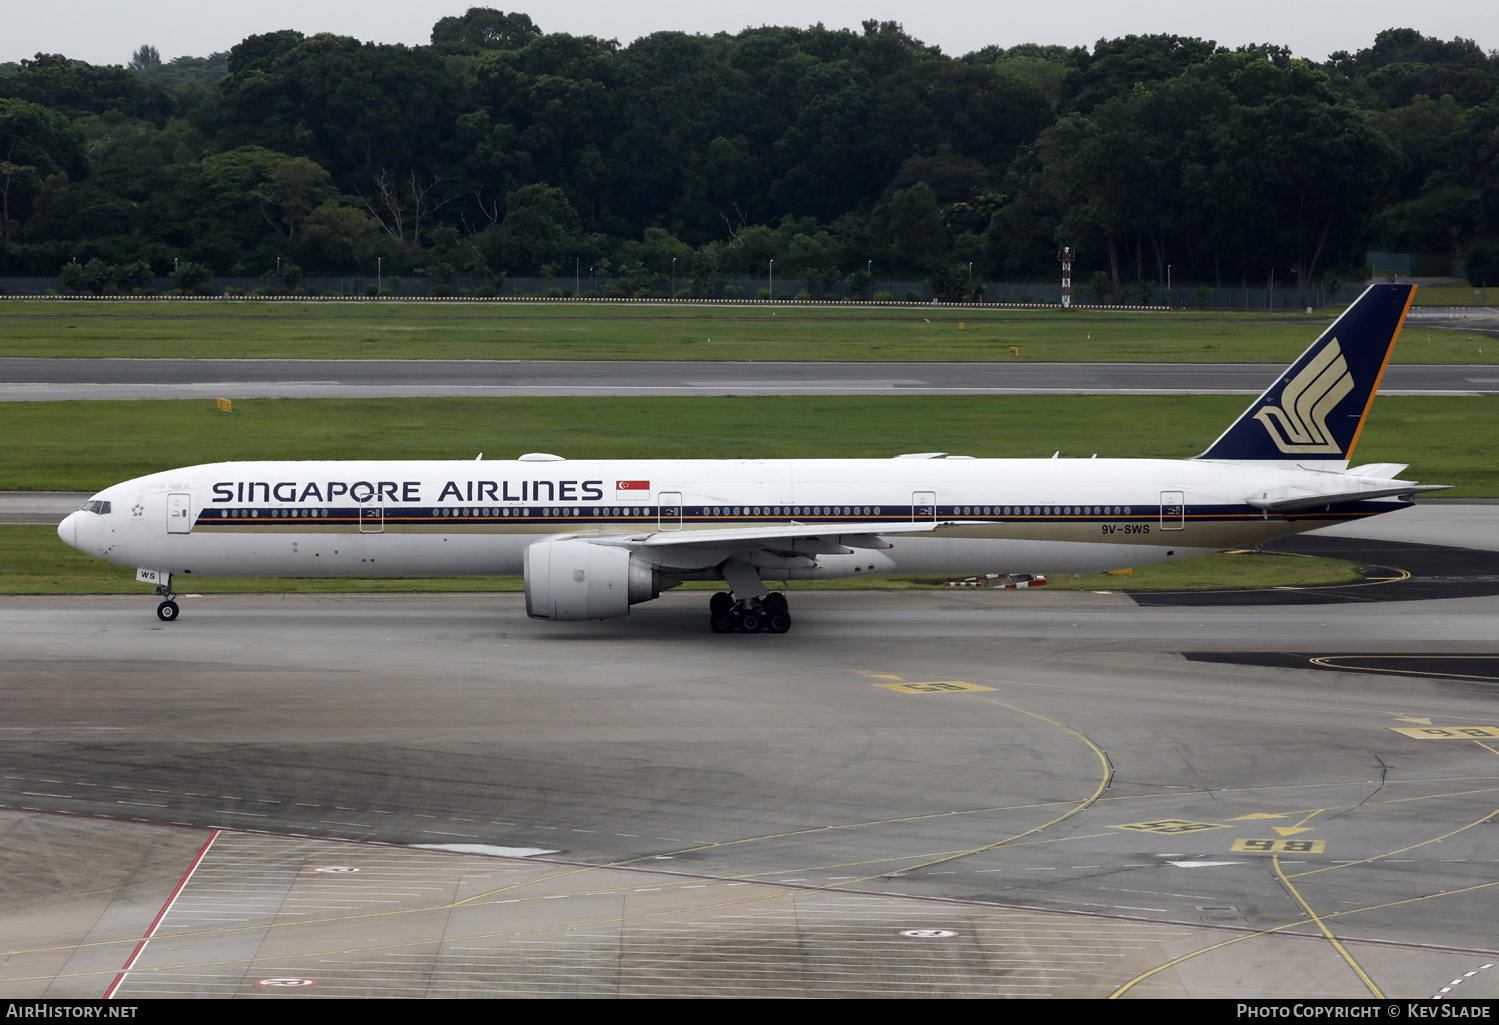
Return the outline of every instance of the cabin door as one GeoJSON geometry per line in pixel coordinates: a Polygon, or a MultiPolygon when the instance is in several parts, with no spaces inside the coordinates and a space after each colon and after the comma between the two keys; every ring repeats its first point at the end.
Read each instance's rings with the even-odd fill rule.
{"type": "Polygon", "coordinates": [[[937,517],[936,493],[932,491],[918,491],[912,493],[912,522],[928,522],[935,521],[937,517]]]}
{"type": "Polygon", "coordinates": [[[1180,491],[1162,491],[1160,495],[1160,530],[1184,530],[1185,509],[1184,500],[1184,493],[1180,491]]]}
{"type": "Polygon", "coordinates": [[[659,529],[666,531],[681,530],[683,525],[683,517],[682,494],[677,492],[659,492],[658,497],[658,519],[659,529]]]}
{"type": "Polygon", "coordinates": [[[167,532],[174,534],[186,534],[190,532],[192,524],[191,513],[191,496],[187,494],[168,494],[167,499],[167,532]]]}

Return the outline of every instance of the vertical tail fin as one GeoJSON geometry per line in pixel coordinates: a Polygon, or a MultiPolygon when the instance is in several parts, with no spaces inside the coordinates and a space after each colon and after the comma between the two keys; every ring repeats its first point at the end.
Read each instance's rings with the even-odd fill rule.
{"type": "Polygon", "coordinates": [[[1202,459],[1341,462],[1349,460],[1416,290],[1414,285],[1373,284],[1198,458],[1202,459]]]}

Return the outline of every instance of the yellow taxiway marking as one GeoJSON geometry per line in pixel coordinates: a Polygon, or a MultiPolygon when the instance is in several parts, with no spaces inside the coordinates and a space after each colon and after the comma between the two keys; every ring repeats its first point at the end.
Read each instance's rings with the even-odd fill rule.
{"type": "Polygon", "coordinates": [[[1285,814],[1261,813],[1252,813],[1230,819],[1229,821],[1241,821],[1252,820],[1275,819],[1290,817],[1285,814]]]}
{"type": "MultiPolygon", "coordinates": [[[[1347,661],[1362,658],[1376,658],[1387,660],[1407,659],[1414,660],[1425,660],[1434,657],[1426,655],[1343,655],[1339,656],[1325,656],[1308,659],[1312,664],[1331,669],[1392,673],[1402,675],[1414,675],[1483,680],[1499,680],[1499,676],[1480,674],[1448,673],[1425,670],[1388,668],[1376,666],[1358,665],[1339,665],[1335,660],[1347,661]]],[[[1497,658],[1491,655],[1475,655],[1473,656],[1446,656],[1452,658],[1460,658],[1472,661],[1497,658]]]]}
{"type": "Polygon", "coordinates": [[[1175,819],[1153,821],[1113,825],[1108,828],[1124,829],[1161,834],[1172,835],[1224,828],[1230,828],[1224,824],[1175,819]]]}
{"type": "Polygon", "coordinates": [[[1453,739],[1470,740],[1499,738],[1499,727],[1489,726],[1454,727],[1428,727],[1419,728],[1411,727],[1389,727],[1390,731],[1415,739],[1429,739],[1446,740],[1453,739]]]}
{"type": "Polygon", "coordinates": [[[1394,716],[1398,721],[1402,721],[1416,723],[1424,725],[1431,725],[1432,720],[1429,718],[1405,716],[1405,715],[1394,716]]]}
{"type": "Polygon", "coordinates": [[[1488,823],[1495,815],[1499,815],[1499,807],[1480,818],[1447,833],[1424,841],[1367,858],[1297,873],[1296,878],[1328,871],[1344,869],[1373,862],[1444,840],[1479,825],[1488,823]]]}
{"type": "MultiPolygon", "coordinates": [[[[1303,923],[1296,922],[1244,935],[1176,957],[1134,978],[1111,993],[1109,999],[1117,999],[1139,983],[1163,971],[1197,956],[1246,940],[1295,928],[1303,923]]],[[[1336,871],[1375,861],[1444,840],[1486,822],[1499,813],[1497,808],[1481,817],[1443,835],[1403,848],[1360,860],[1296,873],[1296,879],[1329,871],[1336,871]]],[[[1423,896],[1331,913],[1323,917],[1330,919],[1442,897],[1450,897],[1499,885],[1498,880],[1467,887],[1441,891],[1423,896]]],[[[1274,860],[1275,871],[1306,910],[1311,912],[1282,870],[1277,856],[1274,860]]],[[[1321,919],[1313,914],[1319,926],[1332,942],[1337,943],[1321,919]]],[[[1382,996],[1363,972],[1354,966],[1373,992],[1382,996]]],[[[1473,741],[1497,756],[1499,751],[1480,741],[1473,741]]]]}
{"type": "MultiPolygon", "coordinates": [[[[1137,984],[1165,970],[1203,954],[1252,939],[1280,933],[1303,926],[1306,922],[1298,921],[1238,936],[1180,956],[1158,966],[1134,978],[1109,995],[1109,999],[1117,999],[1137,984]]],[[[1450,897],[1499,885],[1499,881],[1492,881],[1467,887],[1414,897],[1391,902],[1330,913],[1321,917],[1325,919],[1331,919],[1390,908],[1443,897],[1450,897]]]]}
{"type": "Polygon", "coordinates": [[[1316,815],[1328,809],[1316,809],[1304,817],[1298,822],[1291,826],[1285,827],[1273,827],[1271,828],[1282,836],[1290,836],[1300,832],[1309,831],[1314,827],[1304,827],[1303,824],[1316,815]]]}
{"type": "Polygon", "coordinates": [[[1272,861],[1276,874],[1284,885],[1315,923],[1320,930],[1349,966],[1364,983],[1374,997],[1383,1000],[1385,996],[1372,980],[1301,895],[1283,872],[1277,855],[1273,857],[1272,861]]]}
{"type": "Polygon", "coordinates": [[[1235,840],[1231,847],[1231,852],[1264,853],[1299,853],[1320,854],[1325,853],[1326,841],[1294,840],[1249,839],[1241,838],[1235,840]]]}
{"type": "Polygon", "coordinates": [[[975,692],[992,691],[996,689],[963,681],[928,681],[922,682],[882,683],[875,686],[903,693],[919,694],[975,692]]]}

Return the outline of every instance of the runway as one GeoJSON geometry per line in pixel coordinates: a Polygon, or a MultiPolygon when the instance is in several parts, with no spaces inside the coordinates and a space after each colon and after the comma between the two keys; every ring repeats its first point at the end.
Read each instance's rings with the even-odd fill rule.
{"type": "Polygon", "coordinates": [[[1492,702],[1498,680],[1204,661],[1276,651],[1331,656],[1433,652],[1491,658],[1499,597],[1305,607],[1141,608],[1122,594],[1046,591],[792,593],[796,627],[786,636],[710,634],[701,594],[670,594],[621,621],[563,625],[527,620],[518,595],[186,597],[180,622],[159,624],[149,598],[0,598],[5,720],[0,748],[0,819],[8,885],[0,894],[0,995],[397,995],[1372,996],[1499,996],[1491,911],[1499,874],[1499,721],[1492,702]]]}
{"type": "MultiPolygon", "coordinates": [[[[103,399],[484,396],[588,396],[1118,394],[1260,394],[1285,368],[1264,364],[842,362],[338,360],[138,359],[71,359],[0,357],[0,401],[103,399]]],[[[1379,389],[1386,395],[1478,395],[1499,392],[1499,365],[1391,365],[1379,389]]]]}

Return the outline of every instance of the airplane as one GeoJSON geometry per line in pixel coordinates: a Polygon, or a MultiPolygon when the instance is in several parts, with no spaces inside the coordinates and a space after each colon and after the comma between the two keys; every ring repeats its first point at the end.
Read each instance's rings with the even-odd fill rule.
{"type": "Polygon", "coordinates": [[[225,461],[151,474],[105,488],[59,524],[59,537],[79,550],[137,570],[137,580],[155,585],[161,621],[179,617],[174,584],[196,576],[375,577],[523,575],[527,615],[551,621],[608,620],[686,580],[723,580],[708,604],[712,631],[785,633],[791,624],[788,601],[764,583],[892,574],[1000,574],[1026,584],[1038,573],[1093,573],[1188,558],[1406,508],[1417,493],[1443,489],[1398,478],[1406,464],[1349,465],[1353,451],[1413,298],[1414,285],[1376,284],[1369,287],[1206,451],[1190,459],[982,459],[930,451],[885,459],[577,460],[536,452],[508,461],[225,461]]]}

